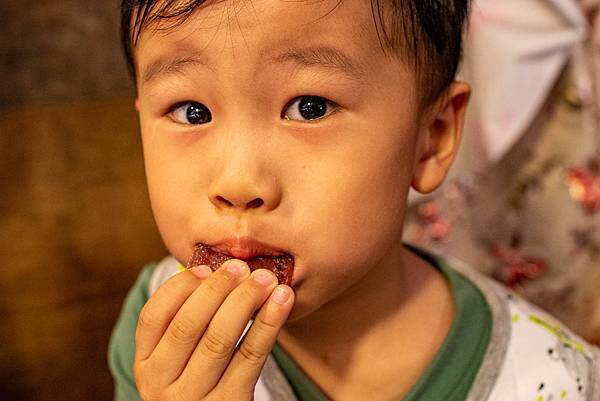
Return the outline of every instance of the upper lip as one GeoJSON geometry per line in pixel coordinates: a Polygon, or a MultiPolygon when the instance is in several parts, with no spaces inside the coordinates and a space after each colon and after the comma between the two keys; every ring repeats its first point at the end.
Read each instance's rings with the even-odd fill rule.
{"type": "Polygon", "coordinates": [[[247,237],[240,237],[226,238],[207,245],[216,251],[227,254],[238,259],[248,260],[260,255],[273,256],[279,256],[285,254],[285,252],[275,247],[246,236],[247,237]]]}

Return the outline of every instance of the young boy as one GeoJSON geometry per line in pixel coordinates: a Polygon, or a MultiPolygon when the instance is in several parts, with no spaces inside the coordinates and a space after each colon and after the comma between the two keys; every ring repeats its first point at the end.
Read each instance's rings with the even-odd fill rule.
{"type": "Polygon", "coordinates": [[[356,0],[330,1],[231,0],[219,1],[123,1],[123,36],[126,54],[135,79],[147,177],[152,206],[161,235],[173,256],[145,268],[128,296],[111,341],[109,358],[118,400],[436,400],[600,400],[599,352],[547,315],[472,270],[404,245],[401,240],[408,187],[428,193],[441,184],[457,151],[470,87],[453,79],[460,56],[462,27],[469,7],[466,0],[381,2],[356,0]],[[292,278],[279,284],[270,270],[248,268],[257,260],[277,261],[292,278]],[[214,270],[206,266],[224,258],[232,258],[214,270]]]}

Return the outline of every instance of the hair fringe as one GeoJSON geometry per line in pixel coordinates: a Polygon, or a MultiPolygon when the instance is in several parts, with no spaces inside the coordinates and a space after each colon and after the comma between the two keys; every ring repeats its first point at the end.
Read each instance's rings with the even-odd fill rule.
{"type": "MultiPolygon", "coordinates": [[[[385,7],[380,0],[370,0],[370,7],[380,47],[386,56],[398,56],[412,64],[416,74],[418,88],[423,95],[423,103],[429,103],[435,100],[454,80],[462,55],[462,38],[464,25],[470,10],[470,0],[388,0],[392,7],[385,7]]],[[[133,51],[142,33],[148,26],[155,25],[154,29],[163,31],[173,29],[178,23],[185,22],[197,9],[212,0],[121,0],[121,37],[128,68],[135,85],[137,81],[133,51]]],[[[337,8],[343,0],[337,0],[337,4],[329,11],[327,15],[337,8]]]]}

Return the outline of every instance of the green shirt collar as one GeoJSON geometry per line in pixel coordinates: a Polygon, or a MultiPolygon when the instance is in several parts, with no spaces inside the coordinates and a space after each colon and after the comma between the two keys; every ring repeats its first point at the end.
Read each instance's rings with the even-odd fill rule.
{"type": "MultiPolygon", "coordinates": [[[[460,401],[465,400],[483,360],[490,338],[492,327],[492,316],[490,308],[480,290],[472,283],[442,260],[422,250],[408,246],[412,251],[435,267],[449,280],[456,305],[456,315],[447,336],[435,358],[415,385],[402,401],[460,401]]],[[[295,393],[299,401],[322,401],[328,399],[315,384],[296,364],[277,343],[272,350],[272,354],[295,393]]]]}

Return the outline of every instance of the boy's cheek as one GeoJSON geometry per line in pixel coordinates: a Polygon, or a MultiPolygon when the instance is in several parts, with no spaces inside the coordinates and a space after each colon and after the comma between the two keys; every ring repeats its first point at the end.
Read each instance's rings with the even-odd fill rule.
{"type": "Polygon", "coordinates": [[[191,217],[185,210],[176,210],[173,206],[173,201],[166,198],[159,198],[155,197],[152,201],[152,208],[157,226],[162,239],[170,254],[174,256],[179,262],[185,265],[191,253],[190,245],[193,241],[194,230],[191,223],[191,217]]]}
{"type": "Polygon", "coordinates": [[[182,160],[168,155],[169,151],[165,149],[155,148],[146,142],[144,152],[144,159],[148,189],[152,210],[156,224],[163,240],[168,249],[180,262],[187,257],[189,244],[193,241],[193,236],[198,234],[193,224],[198,221],[202,214],[203,203],[206,197],[206,190],[202,188],[190,165],[186,166],[182,160]]]}

